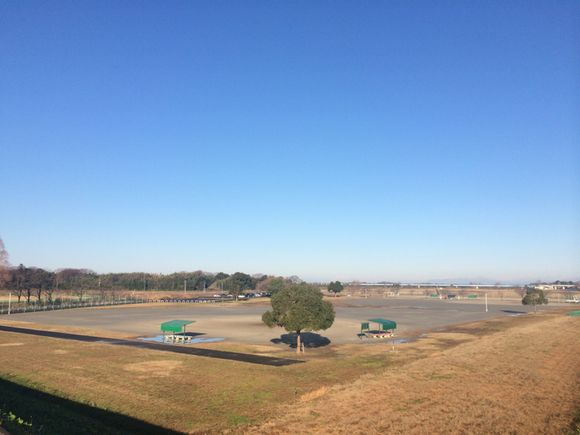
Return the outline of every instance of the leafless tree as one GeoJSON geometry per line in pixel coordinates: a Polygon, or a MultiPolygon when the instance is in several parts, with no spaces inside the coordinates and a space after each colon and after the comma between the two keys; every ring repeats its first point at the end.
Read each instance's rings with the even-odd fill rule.
{"type": "Polygon", "coordinates": [[[51,286],[47,288],[46,288],[43,290],[45,295],[46,301],[50,304],[54,303],[53,302],[53,297],[55,290],[55,288],[51,286]]]}
{"type": "Polygon", "coordinates": [[[0,288],[4,287],[10,279],[10,265],[8,259],[8,254],[6,250],[2,239],[0,237],[0,288]]]}
{"type": "Polygon", "coordinates": [[[21,301],[21,299],[23,295],[27,274],[26,268],[21,264],[20,264],[16,270],[15,272],[16,280],[16,293],[18,300],[19,304],[21,301]]]}

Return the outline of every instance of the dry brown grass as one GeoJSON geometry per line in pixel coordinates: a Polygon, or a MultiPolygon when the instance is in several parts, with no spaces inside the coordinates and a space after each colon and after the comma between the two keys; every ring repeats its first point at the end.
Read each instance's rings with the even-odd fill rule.
{"type": "Polygon", "coordinates": [[[251,430],[260,433],[501,433],[564,433],[569,427],[574,410],[579,403],[580,350],[578,346],[578,320],[560,315],[545,315],[492,323],[498,331],[490,335],[484,335],[481,328],[473,325],[458,332],[433,334],[431,340],[450,340],[450,348],[442,351],[432,350],[429,356],[399,367],[363,377],[352,383],[335,386],[319,398],[289,408],[279,417],[251,430]]]}
{"type": "MultiPolygon", "coordinates": [[[[27,385],[31,385],[50,393],[84,403],[88,403],[159,425],[185,432],[220,432],[240,425],[262,421],[275,415],[278,404],[291,401],[323,386],[329,386],[346,379],[355,379],[361,374],[376,370],[375,366],[361,367],[353,363],[347,364],[331,349],[308,352],[305,358],[308,363],[286,367],[274,367],[116,346],[100,343],[87,343],[10,333],[0,331],[0,377],[27,385]]],[[[255,346],[231,343],[210,343],[202,347],[292,358],[296,356],[292,350],[273,346],[255,346]]],[[[2,321],[3,324],[87,334],[91,331],[81,328],[62,328],[2,321]]],[[[121,335],[103,331],[93,331],[96,336],[117,337],[121,335]]],[[[379,352],[375,346],[369,346],[367,353],[379,352]]],[[[388,364],[384,360],[380,365],[384,367],[388,364]]]]}
{"type": "MultiPolygon", "coordinates": [[[[78,401],[92,404],[183,432],[218,432],[229,431],[271,433],[443,433],[558,433],[570,423],[573,408],[578,399],[579,352],[577,346],[577,319],[554,313],[461,325],[443,332],[433,333],[420,341],[399,346],[396,353],[384,344],[364,344],[333,346],[307,351],[307,363],[288,367],[272,367],[94,343],[85,343],[0,332],[0,376],[78,401]]],[[[273,346],[255,346],[231,343],[211,343],[205,347],[294,358],[294,351],[273,346]]],[[[87,330],[67,328],[70,332],[91,333],[87,330]]],[[[97,331],[96,335],[113,336],[110,332],[97,331]]]]}

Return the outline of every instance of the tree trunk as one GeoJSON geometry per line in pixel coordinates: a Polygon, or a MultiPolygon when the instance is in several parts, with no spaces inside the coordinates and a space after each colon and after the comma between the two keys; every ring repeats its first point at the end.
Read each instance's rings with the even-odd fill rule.
{"type": "Polygon", "coordinates": [[[296,352],[299,353],[301,352],[301,336],[300,331],[297,331],[297,347],[296,352]]]}

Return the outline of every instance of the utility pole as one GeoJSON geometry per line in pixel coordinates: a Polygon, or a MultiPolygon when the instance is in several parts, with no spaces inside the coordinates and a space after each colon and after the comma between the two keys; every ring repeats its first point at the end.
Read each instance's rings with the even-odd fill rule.
{"type": "Polygon", "coordinates": [[[486,314],[488,312],[488,308],[487,293],[485,293],[485,310],[486,314]]]}

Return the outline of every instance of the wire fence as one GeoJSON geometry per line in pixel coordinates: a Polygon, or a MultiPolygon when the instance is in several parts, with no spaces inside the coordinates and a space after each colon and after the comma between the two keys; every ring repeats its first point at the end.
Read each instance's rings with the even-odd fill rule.
{"type": "Polygon", "coordinates": [[[132,304],[161,303],[218,303],[233,300],[233,296],[225,296],[201,297],[168,297],[154,298],[132,297],[94,298],[88,298],[81,300],[74,299],[58,298],[51,302],[45,301],[32,301],[28,302],[24,301],[19,302],[14,299],[9,303],[5,301],[0,302],[0,315],[4,315],[21,313],[58,310],[78,308],[85,308],[103,306],[110,306],[132,304]]]}
{"type": "Polygon", "coordinates": [[[99,299],[72,300],[70,299],[57,299],[51,302],[43,301],[30,301],[30,303],[13,301],[0,303],[0,315],[9,314],[44,311],[91,307],[149,303],[156,301],[151,299],[128,297],[123,298],[99,299]]]}

